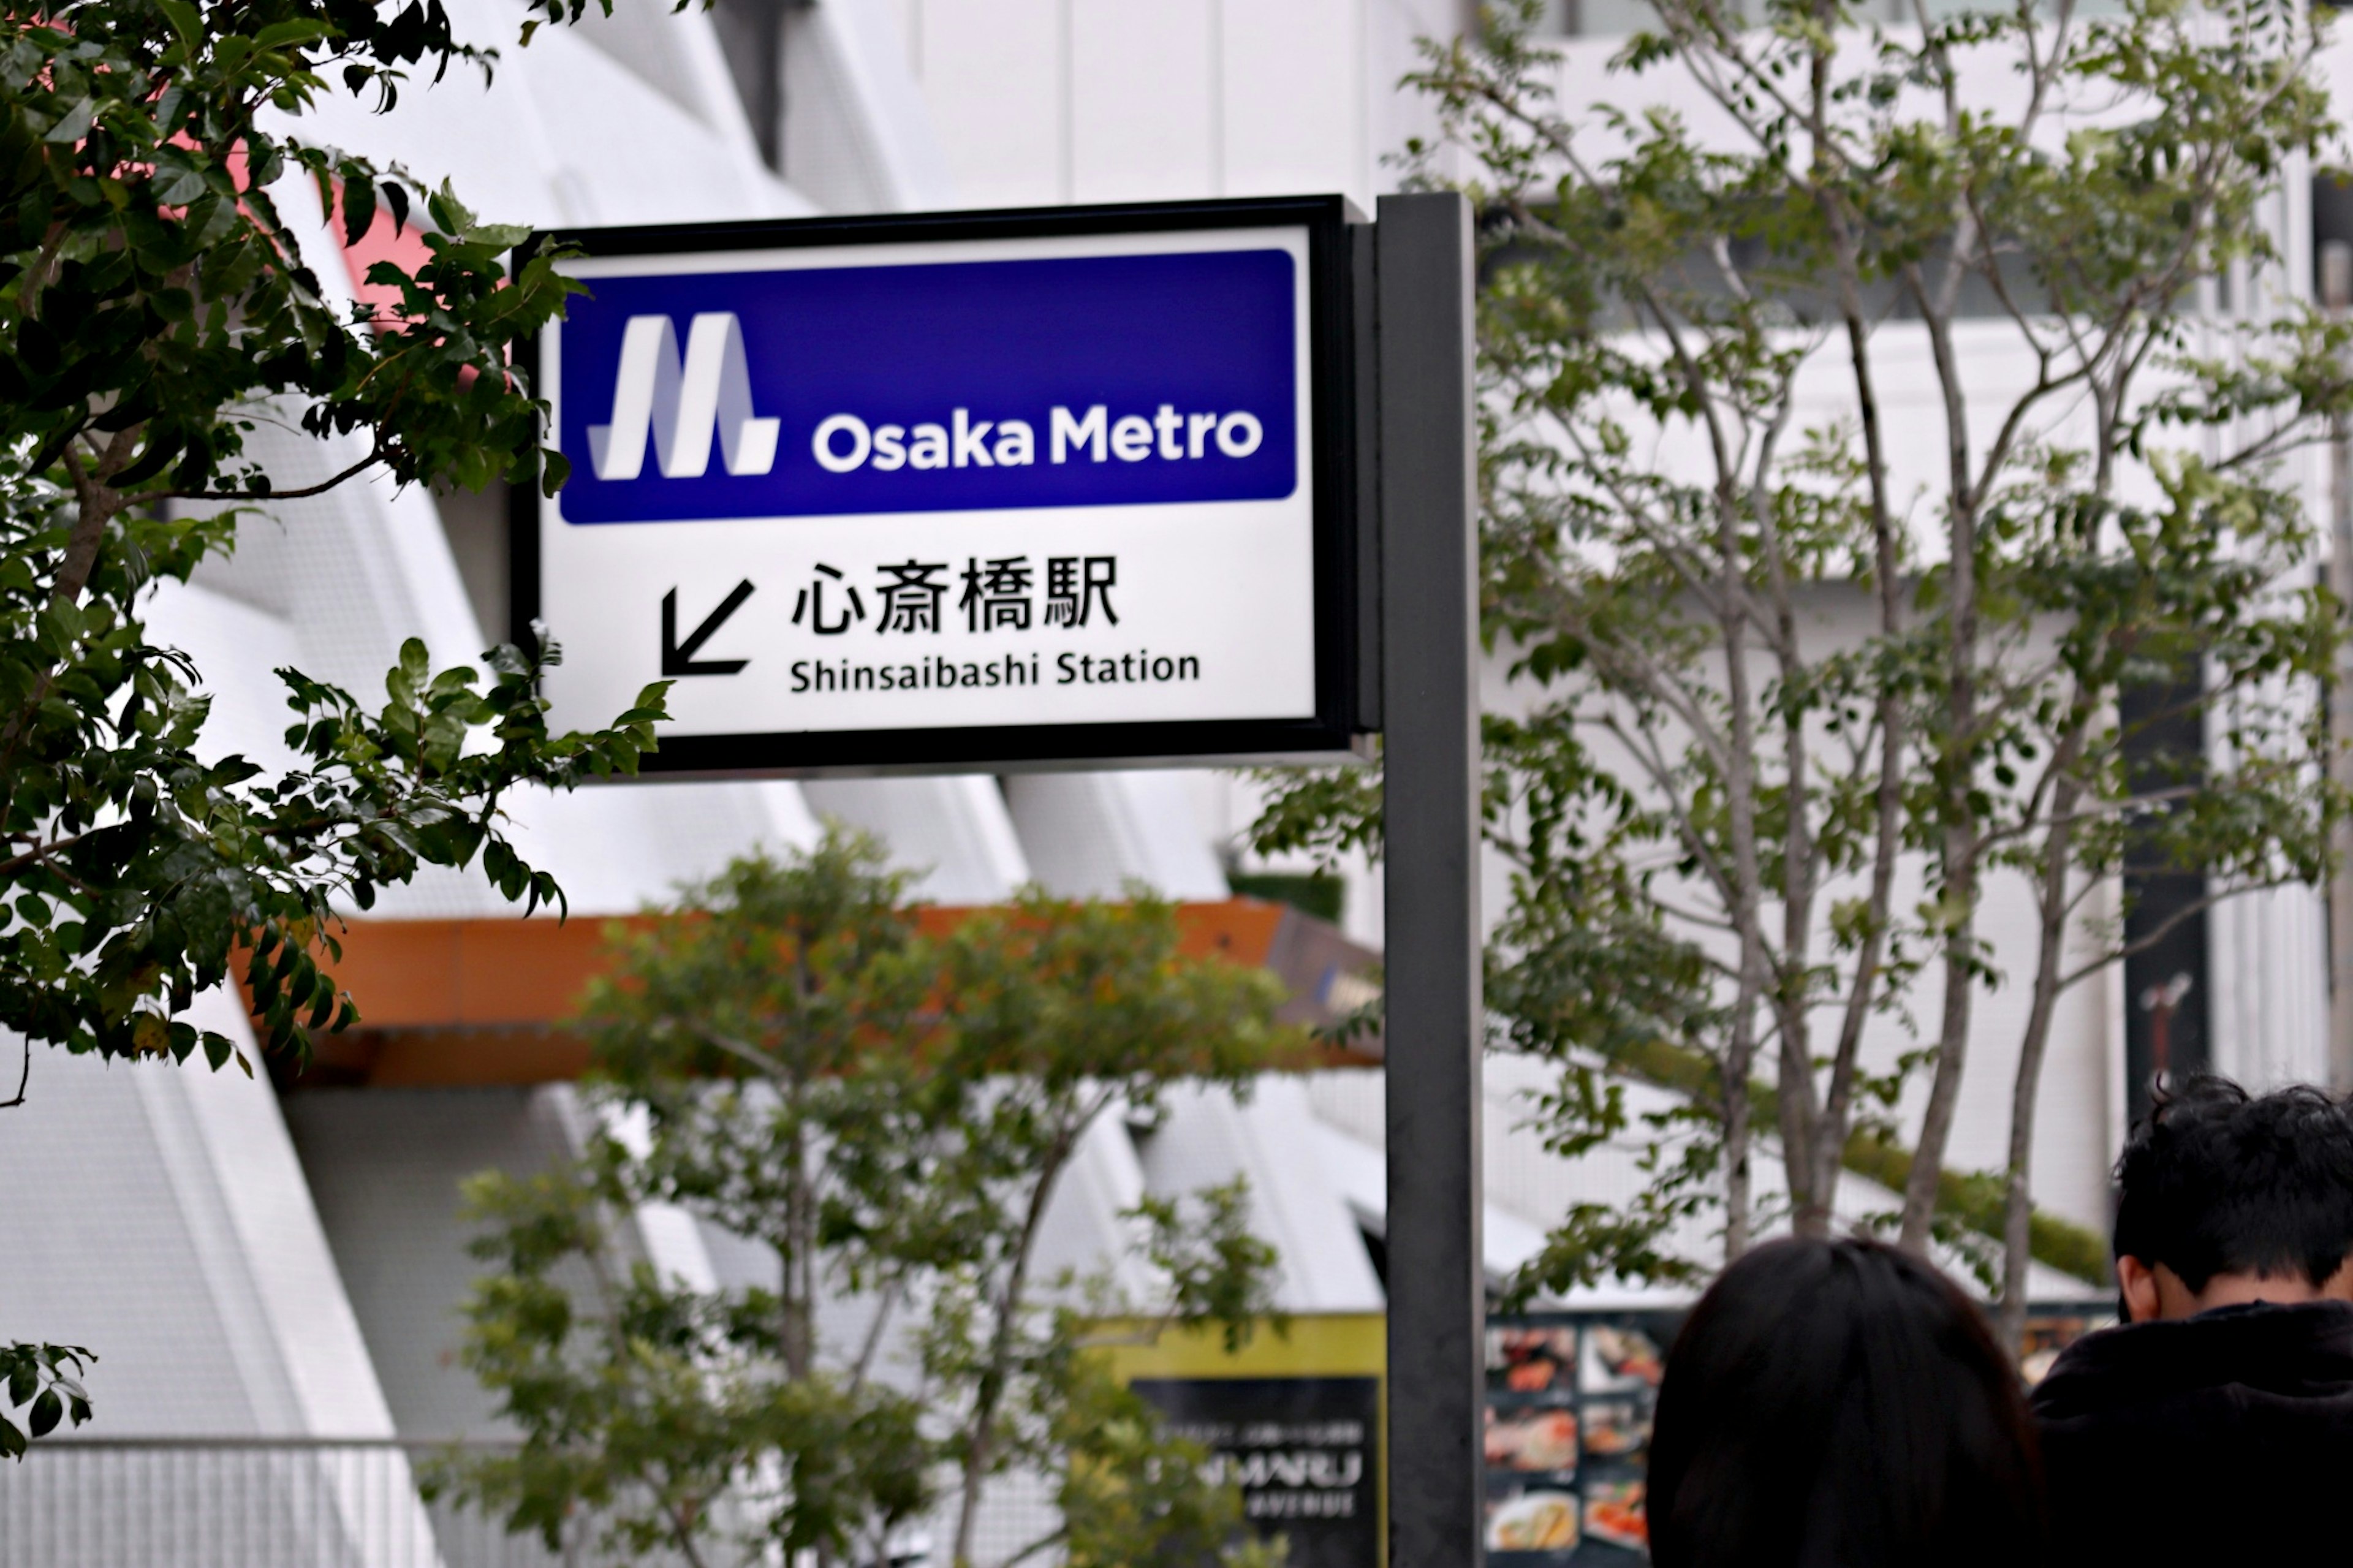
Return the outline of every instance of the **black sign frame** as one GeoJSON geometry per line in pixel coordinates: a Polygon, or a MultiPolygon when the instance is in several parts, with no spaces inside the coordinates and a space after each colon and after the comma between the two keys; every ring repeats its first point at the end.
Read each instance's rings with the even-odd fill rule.
{"type": "MultiPolygon", "coordinates": [[[[1343,196],[1324,195],[556,230],[533,233],[516,252],[517,263],[553,245],[596,257],[1296,226],[1308,232],[1308,328],[1311,419],[1305,448],[1312,486],[1314,714],[1304,720],[1182,721],[668,735],[640,761],[640,777],[824,777],[977,771],[1024,771],[1347,760],[1366,754],[1365,736],[1378,726],[1369,608],[1377,600],[1374,514],[1363,388],[1370,382],[1369,300],[1360,277],[1366,231],[1363,217],[1343,196]]],[[[509,512],[511,636],[530,647],[541,612],[541,531],[543,503],[534,486],[513,486],[509,512]]],[[[517,353],[527,384],[538,387],[536,340],[517,353]]],[[[569,629],[550,627],[560,647],[569,629]]]]}

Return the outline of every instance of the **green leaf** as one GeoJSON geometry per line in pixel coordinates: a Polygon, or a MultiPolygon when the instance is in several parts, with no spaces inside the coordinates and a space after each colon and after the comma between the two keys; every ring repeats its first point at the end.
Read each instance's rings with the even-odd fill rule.
{"type": "Polygon", "coordinates": [[[465,235],[476,226],[477,220],[473,212],[459,201],[450,182],[445,180],[438,189],[429,194],[427,204],[428,214],[436,228],[445,235],[465,235]]]}
{"type": "Polygon", "coordinates": [[[94,122],[97,102],[96,99],[86,97],[70,105],[47,132],[44,140],[49,143],[72,144],[79,142],[89,134],[94,122]]]}
{"type": "Polygon", "coordinates": [[[274,51],[315,43],[336,36],[336,28],[323,20],[298,17],[280,21],[262,27],[253,37],[252,44],[257,50],[274,51]]]}
{"type": "Polygon", "coordinates": [[[192,53],[198,47],[204,30],[199,10],[187,0],[157,0],[157,4],[182,47],[192,53]]]}
{"type": "Polygon", "coordinates": [[[376,189],[373,180],[363,174],[354,174],[346,178],[342,190],[344,237],[347,244],[356,246],[367,234],[373,226],[377,211],[376,189]]]}

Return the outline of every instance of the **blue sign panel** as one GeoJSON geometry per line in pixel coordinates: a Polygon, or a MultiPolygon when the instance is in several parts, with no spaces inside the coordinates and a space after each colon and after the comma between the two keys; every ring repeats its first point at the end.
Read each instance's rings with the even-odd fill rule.
{"type": "Polygon", "coordinates": [[[1282,249],[1255,249],[591,278],[562,326],[559,445],[574,468],[558,503],[565,522],[587,524],[1281,500],[1301,484],[1296,262],[1282,249]]]}

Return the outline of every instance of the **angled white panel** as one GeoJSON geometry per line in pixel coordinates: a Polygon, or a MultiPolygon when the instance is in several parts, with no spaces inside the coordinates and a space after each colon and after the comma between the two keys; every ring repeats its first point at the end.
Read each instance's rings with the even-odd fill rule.
{"type": "Polygon", "coordinates": [[[1080,1278],[1108,1270],[1116,1285],[1140,1307],[1151,1303],[1157,1282],[1134,1249],[1134,1228],[1120,1215],[1134,1207],[1146,1192],[1146,1180],[1118,1107],[1112,1108],[1090,1125],[1051,1194],[1041,1222],[1031,1278],[1043,1281],[1067,1269],[1080,1278]]]}
{"type": "Polygon", "coordinates": [[[821,826],[799,784],[787,781],[768,781],[746,786],[761,800],[769,823],[768,843],[778,852],[788,847],[804,849],[814,846],[821,835],[821,826]]]}
{"type": "MultiPolygon", "coordinates": [[[[98,1413],[91,1433],[102,1436],[233,1434],[375,1438],[393,1435],[390,1411],[271,1088],[232,1065],[216,1075],[198,1056],[188,1062],[107,1063],[36,1046],[30,1104],[9,1114],[0,1143],[0,1255],[8,1260],[4,1333],[87,1344],[100,1357],[88,1382],[98,1413]]],[[[248,1027],[233,998],[216,993],[199,999],[191,1020],[227,1035],[256,1060],[248,1027]]]]}
{"type": "Polygon", "coordinates": [[[1129,881],[1141,881],[1168,899],[1212,902],[1230,896],[1225,878],[1202,831],[1183,776],[1168,773],[1070,773],[1012,775],[1004,784],[1008,808],[1039,883],[1063,897],[1120,898],[1129,881]]]}
{"type": "MultiPolygon", "coordinates": [[[[704,1228],[689,1209],[669,1202],[649,1202],[638,1205],[631,1215],[638,1243],[658,1277],[685,1289],[706,1293],[718,1289],[722,1279],[704,1237],[704,1228]]],[[[650,1152],[650,1115],[643,1105],[626,1109],[608,1104],[597,1108],[597,1118],[604,1131],[638,1159],[645,1159],[650,1152]]]]}
{"type": "Polygon", "coordinates": [[[512,1435],[494,1417],[491,1399],[457,1361],[467,1291],[485,1268],[464,1250],[477,1228],[460,1215],[460,1183],[491,1167],[527,1177],[578,1152],[578,1116],[569,1085],[538,1089],[302,1089],[286,1098],[284,1117],[399,1435],[420,1439],[512,1435]]]}
{"type": "Polygon", "coordinates": [[[942,209],[958,205],[955,184],[921,90],[912,74],[890,0],[833,0],[799,15],[786,44],[785,163],[795,185],[830,212],[942,209]]]}
{"type": "Polygon", "coordinates": [[[800,786],[809,806],[820,818],[833,818],[878,837],[888,847],[894,864],[923,873],[917,892],[928,900],[949,905],[1001,902],[1031,879],[1031,869],[994,780],[982,774],[942,777],[808,782],[800,786]]]}
{"type": "Polygon", "coordinates": [[[728,68],[722,44],[707,9],[697,5],[681,9],[665,0],[611,0],[610,13],[593,5],[567,30],[702,123],[739,154],[757,158],[757,143],[728,68]]]}
{"type": "MultiPolygon", "coordinates": [[[[1387,1160],[1382,1146],[1366,1142],[1329,1122],[1311,1118],[1307,1124],[1308,1156],[1315,1160],[1334,1191],[1341,1196],[1362,1231],[1386,1237],[1387,1160]]],[[[1543,1249],[1544,1229],[1490,1203],[1483,1206],[1482,1225],[1482,1269],[1491,1281],[1499,1283],[1510,1278],[1543,1249]]]]}
{"type": "MultiPolygon", "coordinates": [[[[195,1058],[174,1072],[134,1079],[174,1178],[174,1189],[250,1388],[276,1410],[266,1429],[335,1438],[395,1436],[392,1417],[296,1157],[273,1088],[258,1071],[250,1079],[234,1064],[215,1074],[195,1058]]],[[[375,1479],[325,1457],[281,1461],[275,1484],[304,1487],[289,1468],[315,1468],[314,1494],[332,1510],[332,1520],[312,1518],[322,1558],[362,1568],[438,1568],[428,1521],[409,1483],[407,1458],[386,1456],[387,1475],[375,1479]],[[327,1543],[337,1538],[348,1544],[345,1557],[327,1543]]],[[[244,1012],[232,994],[216,991],[199,999],[191,1020],[238,1041],[249,1063],[258,1058],[244,1012]]],[[[199,1516],[217,1500],[198,1499],[191,1511],[199,1516]]]]}
{"type": "MultiPolygon", "coordinates": [[[[714,878],[732,859],[760,849],[777,858],[815,843],[818,829],[797,786],[787,782],[640,781],[591,783],[567,795],[535,790],[514,796],[507,805],[513,838],[525,857],[552,872],[564,889],[574,915],[608,916],[673,904],[687,885],[714,878]]],[[[485,906],[488,913],[520,912],[499,901],[485,906]]],[[[410,907],[394,893],[395,906],[406,914],[410,907]]]]}
{"type": "Polygon", "coordinates": [[[1279,1253],[1276,1305],[1285,1311],[1342,1312],[1380,1310],[1384,1298],[1345,1194],[1333,1184],[1314,1142],[1299,1134],[1314,1119],[1304,1088],[1296,1078],[1266,1074],[1258,1080],[1248,1102],[1238,1104],[1229,1092],[1211,1088],[1181,1088],[1167,1096],[1163,1123],[1144,1138],[1141,1155],[1145,1179],[1155,1195],[1174,1198],[1241,1176],[1250,1184],[1251,1230],[1279,1253]]]}
{"type": "Polygon", "coordinates": [[[439,83],[413,79],[390,114],[375,115],[347,96],[331,95],[300,121],[301,135],[402,164],[428,184],[451,178],[460,196],[488,220],[552,226],[691,221],[805,214],[814,209],[763,165],[704,16],[642,17],[659,41],[661,87],[570,26],[543,26],[527,47],[515,47],[522,13],[497,0],[463,0],[452,8],[460,36],[501,50],[494,87],[485,88],[480,71],[455,66],[439,83]],[[668,89],[693,98],[701,107],[689,107],[668,89]]]}
{"type": "Polygon", "coordinates": [[[200,1157],[225,1214],[229,1255],[240,1259],[252,1287],[256,1321],[274,1349],[296,1429],[317,1436],[392,1436],[393,1422],[270,1084],[262,1077],[248,1019],[235,996],[217,990],[200,998],[190,1020],[238,1042],[257,1073],[250,1078],[233,1062],[220,1072],[207,1071],[196,1058],[174,1075],[147,1074],[137,1079],[154,1121],[177,1120],[167,1102],[176,1094],[195,1142],[185,1153],[200,1157]]]}

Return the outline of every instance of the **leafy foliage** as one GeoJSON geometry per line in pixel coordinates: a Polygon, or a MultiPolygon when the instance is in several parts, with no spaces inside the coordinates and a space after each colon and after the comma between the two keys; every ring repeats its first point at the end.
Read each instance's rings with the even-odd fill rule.
{"type": "Polygon", "coordinates": [[[0,1344],[0,1387],[5,1387],[8,1408],[25,1410],[23,1427],[5,1415],[0,1415],[0,1457],[22,1459],[30,1440],[47,1436],[69,1415],[75,1426],[90,1421],[92,1409],[80,1380],[86,1367],[98,1358],[81,1346],[20,1343],[0,1344]]]}
{"type": "MultiPolygon", "coordinates": [[[[615,970],[583,1004],[602,1074],[603,1128],[580,1166],[530,1181],[486,1174],[469,1189],[490,1230],[475,1250],[496,1267],[472,1296],[465,1358],[526,1437],[519,1455],[453,1467],[447,1484],[554,1544],[582,1510],[603,1516],[614,1545],[754,1556],[776,1549],[882,1560],[895,1533],[949,1497],[957,1523],[951,1560],[968,1561],[981,1489],[1016,1466],[1059,1477],[1064,1532],[1048,1542],[1079,1561],[1204,1561],[1229,1544],[1233,1507],[1082,1351],[1087,1319],[1124,1309],[1100,1281],[1040,1277],[1035,1255],[1047,1203],[1090,1128],[1108,1113],[1149,1119],[1173,1085],[1204,1081],[1236,1086],[1294,1040],[1271,1020],[1279,997],[1270,976],[1179,955],[1172,908],[1142,896],[1124,906],[1061,903],[1035,894],[926,938],[872,842],[833,830],[807,856],[739,860],[652,930],[617,938],[615,970]],[[758,1285],[700,1289],[629,1258],[618,1218],[649,1203],[676,1205],[757,1249],[775,1272],[758,1285]],[[845,1301],[859,1327],[819,1333],[818,1308],[845,1301]]],[[[1250,1234],[1240,1185],[1146,1205],[1134,1217],[1137,1250],[1158,1267],[1170,1321],[1220,1323],[1237,1342],[1264,1312],[1271,1251],[1250,1234]]]]}
{"type": "MultiPolygon", "coordinates": [[[[439,0],[395,5],[358,0],[66,0],[0,16],[0,1023],[25,1043],[10,1106],[25,1101],[36,1041],[102,1056],[232,1058],[232,1042],[185,1021],[195,994],[242,973],[271,1049],[302,1056],[315,1029],[345,1027],[355,1015],[331,978],[335,915],[428,865],[480,865],[501,893],[531,909],[562,895],[505,837],[501,806],[514,790],[632,771],[662,710],[659,687],[598,733],[551,735],[535,683],[556,649],[490,651],[486,669],[431,669],[421,643],[403,647],[380,707],[285,669],[294,766],[279,775],[204,743],[209,705],[191,660],[148,639],[142,596],[231,546],[239,519],[272,499],[319,492],[371,469],[401,483],[564,479],[562,461],[535,444],[540,404],[508,363],[511,347],[554,318],[573,289],[544,254],[511,270],[501,259],[524,231],[479,222],[453,195],[304,139],[292,129],[331,84],[388,109],[412,71],[489,65],[489,55],[458,40],[439,0]],[[298,226],[304,182],[354,243],[378,221],[418,229],[428,258],[413,273],[379,262],[369,275],[397,304],[339,311],[302,261],[298,226]],[[248,440],[266,422],[308,433],[332,477],[291,489],[267,472],[248,440]]],[[[62,1376],[48,1347],[13,1346],[8,1354],[62,1376]]]]}
{"type": "MultiPolygon", "coordinates": [[[[316,961],[338,894],[361,906],[424,863],[464,865],[478,852],[501,891],[533,903],[556,896],[554,882],[522,864],[495,826],[506,790],[628,769],[650,740],[657,692],[602,735],[551,738],[533,689],[538,666],[510,649],[491,654],[489,684],[471,670],[428,671],[421,645],[405,647],[380,710],[288,670],[299,770],[271,782],[244,759],[202,760],[197,739],[208,710],[188,659],[145,640],[138,597],[230,544],[240,505],[274,492],[244,443],[259,420],[292,418],[314,437],[361,437],[366,447],[341,477],[375,467],[404,481],[543,473],[533,435],[538,405],[505,365],[510,345],[554,317],[571,286],[541,257],[511,278],[500,258],[522,231],[481,226],[446,191],[414,207],[409,185],[280,130],[324,89],[324,71],[388,107],[410,66],[476,59],[440,9],[304,3],[203,8],[176,0],[110,0],[19,12],[0,22],[0,824],[13,923],[0,963],[0,1021],[31,1037],[109,1055],[189,1054],[199,1040],[176,1016],[244,951],[272,1048],[300,1048],[343,1009],[316,961]],[[325,303],[278,202],[280,178],[308,177],[356,239],[383,210],[396,226],[424,216],[430,259],[413,278],[378,263],[375,280],[400,289],[396,312],[342,319],[325,303]]],[[[231,1047],[217,1035],[201,1043],[216,1067],[231,1047]]]]}
{"type": "MultiPolygon", "coordinates": [[[[1513,866],[1511,905],[1490,946],[1490,996],[1512,1045],[1560,1061],[1562,1086],[1538,1110],[1563,1152],[1635,1139],[1655,1179],[1635,1206],[1575,1214],[1528,1283],[1563,1287],[1609,1270],[1667,1279],[1705,1265],[1703,1215],[1734,1252],[1780,1213],[1752,1184],[1758,1139],[1777,1144],[1799,1228],[1829,1226],[1842,1169],[1902,1173],[1903,1206],[1883,1221],[1925,1247],[1951,1204],[1983,1217],[1983,1194],[1943,1167],[1985,991],[2026,984],[2007,1168],[1996,1174],[2008,1310],[2023,1309],[2035,1090],[2061,996],[2128,952],[2110,894],[2126,862],[2200,868],[2216,898],[2322,878],[2338,798],[2316,691],[2340,641],[2339,606],[2312,581],[2316,537],[2292,460],[2347,412],[2348,328],[2296,300],[2265,213],[2283,179],[2336,132],[2312,66],[2324,21],[2285,0],[2135,0],[2100,17],[2036,3],[1915,16],[1900,33],[1832,0],[1656,0],[1654,24],[1620,51],[1611,102],[1562,107],[1552,54],[1530,39],[1534,4],[1509,5],[1476,40],[1430,45],[1420,74],[1444,137],[1413,151],[1422,180],[1466,168],[1485,249],[1480,323],[1485,631],[1514,679],[1486,728],[1488,840],[1513,866]],[[2002,973],[1985,926],[1990,889],[2031,910],[2020,973],[2002,973]],[[2211,736],[2206,756],[2150,761],[2143,740],[2186,722],[2211,736]],[[1633,1085],[1672,1087],[1676,1108],[1633,1118],[1633,1085]]],[[[1370,784],[1305,779],[1273,801],[1258,835],[1264,848],[1377,843],[1370,784]]]]}
{"type": "Polygon", "coordinates": [[[480,224],[445,190],[420,201],[415,184],[281,129],[316,101],[328,80],[389,109],[412,68],[489,59],[455,37],[443,6],[288,0],[204,7],[185,0],[85,0],[18,10],[0,24],[0,79],[7,89],[0,132],[0,209],[10,216],[0,243],[0,434],[28,473],[55,475],[78,508],[60,585],[75,597],[116,512],[165,500],[214,500],[269,495],[273,485],[243,448],[266,398],[283,398],[306,432],[365,437],[360,467],[379,464],[403,482],[450,479],[470,485],[536,469],[535,404],[505,366],[507,348],[546,321],[573,288],[543,256],[510,278],[501,258],[526,231],[480,224]],[[283,178],[308,179],[355,241],[383,211],[398,226],[418,218],[432,258],[413,277],[382,262],[371,279],[402,291],[397,311],[353,322],[329,307],[280,205],[283,178]]]}
{"type": "Polygon", "coordinates": [[[1155,1410],[1114,1380],[1098,1359],[1080,1355],[1068,1361],[1066,1378],[1039,1386],[1053,1390],[1046,1426],[1049,1437],[1068,1458],[1056,1500],[1062,1518],[1061,1561],[1072,1568],[1189,1568],[1210,1563],[1225,1568],[1280,1568],[1286,1549],[1281,1540],[1259,1541],[1242,1535],[1239,1489],[1202,1485],[1201,1475],[1209,1454],[1197,1444],[1168,1436],[1155,1410]]]}

